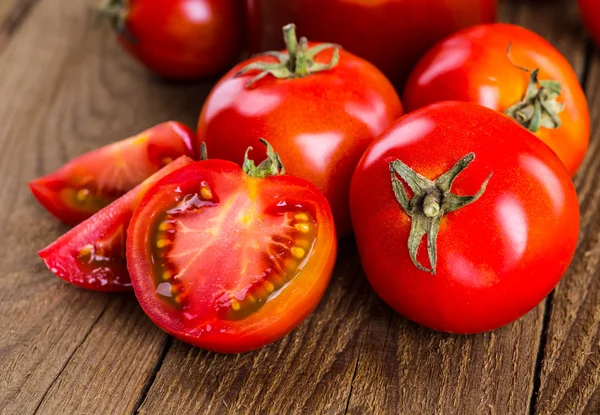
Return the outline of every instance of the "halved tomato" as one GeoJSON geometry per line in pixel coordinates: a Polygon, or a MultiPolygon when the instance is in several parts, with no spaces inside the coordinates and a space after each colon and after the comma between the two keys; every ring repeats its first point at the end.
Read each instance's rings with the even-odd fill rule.
{"type": "Polygon", "coordinates": [[[30,182],[29,187],[36,198],[49,212],[67,224],[75,225],[88,218],[139,184],[144,180],[173,160],[183,155],[194,158],[193,133],[190,129],[181,123],[170,121],[155,126],[132,137],[100,148],[77,157],[54,172],[30,182]]]}
{"type": "Polygon", "coordinates": [[[152,175],[141,184],[69,231],[39,253],[48,268],[55,274],[66,281],[83,288],[99,291],[125,291],[131,289],[131,282],[127,271],[125,253],[126,230],[134,210],[144,193],[154,184],[167,175],[194,161],[188,157],[182,156],[152,175]]]}
{"type": "Polygon", "coordinates": [[[242,168],[232,162],[220,160],[201,161],[185,167],[163,179],[147,192],[134,214],[128,230],[127,249],[127,262],[136,295],[145,312],[159,327],[183,341],[212,351],[233,353],[251,350],[279,339],[299,325],[315,308],[323,295],[329,281],[336,257],[337,245],[332,213],[325,197],[314,185],[302,179],[281,174],[280,163],[269,150],[269,158],[257,167],[246,159],[242,168]]]}

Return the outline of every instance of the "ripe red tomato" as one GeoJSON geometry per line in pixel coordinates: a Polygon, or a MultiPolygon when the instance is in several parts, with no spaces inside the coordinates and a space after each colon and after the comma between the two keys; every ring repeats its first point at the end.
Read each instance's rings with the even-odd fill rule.
{"type": "Polygon", "coordinates": [[[351,54],[327,44],[307,45],[302,38],[299,46],[296,42],[293,25],[288,25],[286,31],[293,58],[289,59],[289,52],[273,52],[278,57],[264,56],[250,59],[236,66],[219,81],[205,102],[198,124],[198,140],[206,142],[212,157],[242,163],[247,146],[252,146],[251,158],[260,159],[266,155],[257,137],[265,137],[278,150],[289,174],[306,179],[314,184],[324,193],[330,204],[335,218],[338,234],[343,237],[351,232],[348,198],[349,186],[353,170],[363,152],[371,141],[403,113],[399,98],[389,81],[371,64],[351,54]],[[302,65],[291,65],[297,58],[296,49],[301,57],[302,65]],[[256,76],[265,76],[254,82],[256,76]]]}
{"type": "Polygon", "coordinates": [[[150,70],[163,77],[179,79],[192,79],[214,75],[228,68],[241,54],[243,43],[243,6],[236,0],[107,0],[110,5],[100,10],[112,18],[114,26],[119,33],[119,43],[150,70]]]}
{"type": "Polygon", "coordinates": [[[399,86],[403,84],[410,71],[425,52],[438,41],[460,29],[476,24],[494,22],[496,15],[496,0],[294,0],[247,0],[249,13],[248,22],[250,47],[260,50],[267,50],[281,47],[277,37],[273,34],[273,29],[291,21],[295,23],[303,34],[314,40],[335,42],[343,46],[347,50],[370,61],[386,74],[393,83],[399,86]]]}
{"type": "Polygon", "coordinates": [[[67,224],[75,225],[86,219],[139,184],[145,179],[173,160],[183,155],[194,157],[192,137],[193,133],[189,128],[180,123],[172,121],[160,124],[132,137],[100,148],[76,157],[54,172],[29,182],[30,189],[39,202],[52,214],[67,224]]]}
{"type": "Polygon", "coordinates": [[[39,252],[39,256],[43,259],[47,267],[55,274],[66,281],[83,288],[99,291],[125,291],[131,289],[131,281],[127,272],[125,253],[126,230],[134,210],[144,193],[154,184],[167,175],[192,162],[190,158],[182,156],[155,173],[138,186],[69,231],[47,247],[39,252]]]}
{"type": "Polygon", "coordinates": [[[600,45],[600,3],[596,0],[578,0],[581,16],[587,29],[597,45],[600,45]]]}
{"type": "Polygon", "coordinates": [[[257,167],[246,161],[243,171],[236,163],[220,160],[208,160],[191,164],[166,177],[149,190],[136,210],[128,230],[127,249],[127,262],[136,295],[145,312],[159,327],[181,340],[209,350],[221,352],[242,352],[257,348],[281,338],[292,330],[312,312],[324,293],[334,265],[337,247],[333,218],[326,200],[316,187],[304,180],[290,176],[269,176],[280,172],[280,163],[271,151],[268,160],[257,167]]]}
{"type": "Polygon", "coordinates": [[[406,318],[433,329],[455,333],[475,333],[494,329],[513,321],[534,307],[554,288],[569,265],[576,247],[579,228],[579,211],[577,197],[569,175],[552,151],[527,131],[500,114],[472,103],[446,102],[429,106],[411,113],[392,126],[367,149],[354,174],[351,191],[352,217],[361,260],[368,279],[381,298],[406,318]]]}
{"type": "Polygon", "coordinates": [[[522,27],[506,24],[492,24],[473,27],[457,33],[437,45],[424,56],[411,75],[404,93],[405,102],[410,111],[435,102],[450,100],[475,102],[498,111],[507,113],[550,146],[563,162],[571,174],[575,173],[582,161],[588,145],[590,132],[590,121],[586,98],[574,71],[566,59],[549,43],[538,35],[522,27]]]}

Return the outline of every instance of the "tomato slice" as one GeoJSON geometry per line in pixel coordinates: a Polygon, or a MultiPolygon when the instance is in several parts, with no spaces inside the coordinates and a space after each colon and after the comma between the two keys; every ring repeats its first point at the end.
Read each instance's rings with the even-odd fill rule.
{"type": "Polygon", "coordinates": [[[139,184],[148,177],[179,156],[185,155],[194,158],[192,131],[181,123],[170,121],[155,126],[137,135],[81,155],[70,161],[54,172],[30,182],[29,187],[36,198],[49,212],[65,223],[75,225],[86,219],[139,184]]]}
{"type": "Polygon", "coordinates": [[[182,156],[155,173],[138,186],[69,231],[39,253],[48,268],[55,274],[66,281],[83,288],[99,291],[125,291],[131,289],[131,281],[127,271],[125,253],[126,230],[134,210],[144,193],[154,184],[167,175],[193,162],[188,156],[182,156]]]}
{"type": "Polygon", "coordinates": [[[149,190],[135,212],[128,231],[127,250],[128,266],[136,295],[147,315],[165,331],[184,341],[200,347],[219,352],[242,352],[257,348],[280,338],[292,330],[312,312],[324,293],[334,265],[337,247],[333,218],[327,201],[317,188],[305,180],[289,176],[273,176],[262,179],[248,175],[236,164],[221,160],[207,160],[191,164],[166,177],[149,190]]]}

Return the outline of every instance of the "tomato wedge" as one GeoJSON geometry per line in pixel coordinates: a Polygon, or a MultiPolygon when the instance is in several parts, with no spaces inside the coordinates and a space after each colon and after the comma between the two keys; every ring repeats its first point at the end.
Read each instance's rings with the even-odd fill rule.
{"type": "Polygon", "coordinates": [[[99,291],[126,291],[131,289],[131,281],[126,268],[125,250],[126,230],[134,210],[143,194],[154,184],[167,175],[193,162],[188,156],[182,156],[155,173],[138,186],[69,231],[39,253],[48,268],[55,274],[66,281],[83,288],[99,291]]]}
{"type": "Polygon", "coordinates": [[[147,192],[134,214],[128,230],[127,249],[127,263],[136,295],[147,315],[162,329],[183,341],[212,351],[233,353],[251,350],[279,339],[299,325],[315,308],[323,295],[329,281],[336,257],[337,245],[332,213],[325,197],[314,185],[300,178],[282,175],[278,158],[268,145],[269,158],[257,167],[246,159],[242,168],[230,161],[210,160],[197,162],[183,168],[163,179],[147,192]]]}
{"type": "Polygon", "coordinates": [[[193,143],[192,138],[194,134],[189,128],[178,122],[170,121],[155,126],[132,137],[100,148],[77,157],[54,172],[30,182],[29,187],[36,198],[49,212],[65,223],[75,225],[86,219],[139,184],[144,180],[173,160],[183,155],[194,158],[193,143]]]}

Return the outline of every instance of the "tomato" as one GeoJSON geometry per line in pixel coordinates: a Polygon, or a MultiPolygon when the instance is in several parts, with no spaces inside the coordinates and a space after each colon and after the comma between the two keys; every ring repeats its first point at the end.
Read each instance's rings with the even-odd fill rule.
{"type": "Polygon", "coordinates": [[[351,195],[352,217],[360,256],[366,275],[378,295],[394,309],[407,318],[430,328],[451,333],[477,333],[497,328],[518,318],[534,307],[554,288],[569,265],[576,247],[579,228],[579,213],[577,196],[569,174],[550,149],[526,130],[503,115],[472,103],[447,102],[429,106],[411,113],[392,126],[367,149],[353,176],[351,195]]]}
{"type": "Polygon", "coordinates": [[[241,54],[243,43],[243,9],[238,0],[107,0],[108,6],[101,9],[101,13],[109,15],[119,35],[119,42],[126,50],[150,70],[162,77],[178,79],[193,79],[214,75],[228,68],[241,54]]]}
{"type": "Polygon", "coordinates": [[[155,173],[139,185],[115,201],[69,231],[47,247],[39,252],[39,256],[43,259],[47,267],[55,274],[66,281],[83,288],[99,291],[125,291],[131,289],[131,282],[126,268],[125,251],[126,230],[134,210],[145,191],[165,176],[188,164],[192,163],[192,159],[182,156],[155,173]]]}
{"type": "Polygon", "coordinates": [[[273,33],[274,29],[291,21],[295,23],[300,31],[313,40],[336,42],[351,52],[370,61],[383,71],[394,84],[401,86],[411,70],[423,54],[438,41],[460,29],[476,24],[494,22],[496,15],[496,0],[295,0],[247,0],[249,12],[248,22],[250,46],[255,49],[264,50],[281,47],[273,33]]]}
{"type": "Polygon", "coordinates": [[[410,111],[437,101],[451,100],[475,102],[498,111],[505,112],[531,131],[554,150],[571,174],[575,173],[582,161],[588,145],[590,133],[590,121],[586,98],[574,71],[566,59],[550,44],[540,36],[522,27],[506,24],[492,24],[473,27],[457,33],[437,45],[424,56],[411,75],[404,93],[404,100],[410,111]]]}
{"type": "Polygon", "coordinates": [[[587,29],[597,45],[600,45],[600,3],[596,0],[578,0],[579,7],[583,21],[587,29]]]}
{"type": "Polygon", "coordinates": [[[174,159],[184,155],[194,157],[192,137],[193,133],[189,128],[180,123],[172,121],[160,124],[132,137],[100,148],[76,157],[54,172],[29,182],[30,189],[39,202],[52,214],[67,224],[75,225],[86,219],[130,190],[174,159]]]}
{"type": "Polygon", "coordinates": [[[281,338],[304,320],[314,309],[324,293],[334,265],[337,247],[333,218],[326,200],[316,187],[302,179],[279,174],[281,166],[275,154],[269,150],[269,159],[256,167],[246,160],[243,171],[237,164],[222,160],[201,161],[185,167],[163,179],[147,192],[134,214],[128,231],[127,246],[127,262],[136,295],[147,315],[162,329],[181,340],[199,347],[220,352],[242,352],[257,348],[281,338]]]}
{"type": "Polygon", "coordinates": [[[205,102],[198,124],[198,139],[206,142],[212,157],[243,163],[245,149],[252,145],[251,158],[261,159],[265,154],[256,137],[264,137],[277,148],[289,174],[303,178],[313,183],[324,193],[330,204],[335,218],[338,234],[343,237],[351,232],[348,198],[349,187],[352,173],[360,157],[370,142],[403,113],[402,105],[390,82],[371,64],[330,44],[307,45],[305,38],[297,45],[293,24],[285,27],[292,59],[289,52],[271,52],[277,57],[265,56],[250,59],[236,66],[218,82],[205,102]],[[293,66],[299,56],[301,64],[293,66]]]}

